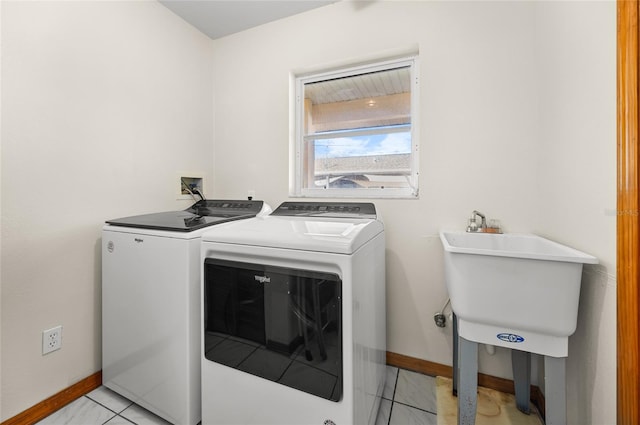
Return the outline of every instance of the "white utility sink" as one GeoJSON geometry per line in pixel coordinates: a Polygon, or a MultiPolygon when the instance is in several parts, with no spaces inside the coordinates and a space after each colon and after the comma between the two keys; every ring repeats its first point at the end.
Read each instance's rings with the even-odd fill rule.
{"type": "Polygon", "coordinates": [[[541,237],[529,234],[501,234],[454,232],[442,231],[440,236],[444,249],[446,283],[453,310],[458,318],[458,331],[461,336],[472,341],[495,345],[557,357],[567,357],[568,338],[576,329],[578,306],[583,264],[595,264],[599,261],[592,256],[541,237]]]}

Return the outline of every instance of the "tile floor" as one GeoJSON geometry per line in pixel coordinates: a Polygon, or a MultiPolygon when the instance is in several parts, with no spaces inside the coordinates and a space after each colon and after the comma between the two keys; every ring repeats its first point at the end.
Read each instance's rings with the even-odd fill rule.
{"type": "MultiPolygon", "coordinates": [[[[437,425],[436,406],[436,396],[435,377],[387,366],[387,376],[386,385],[378,415],[376,425],[437,425]]],[[[133,424],[142,425],[165,425],[169,423],[128,400],[105,387],[100,387],[82,397],[37,423],[39,425],[129,425],[133,424]]]]}

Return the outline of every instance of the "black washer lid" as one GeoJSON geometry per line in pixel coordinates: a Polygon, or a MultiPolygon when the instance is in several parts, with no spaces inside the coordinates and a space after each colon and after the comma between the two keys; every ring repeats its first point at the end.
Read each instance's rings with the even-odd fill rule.
{"type": "Polygon", "coordinates": [[[164,212],[133,216],[110,220],[105,223],[118,226],[173,231],[189,232],[224,222],[255,217],[261,210],[263,206],[263,201],[235,200],[200,200],[185,210],[164,212]]]}

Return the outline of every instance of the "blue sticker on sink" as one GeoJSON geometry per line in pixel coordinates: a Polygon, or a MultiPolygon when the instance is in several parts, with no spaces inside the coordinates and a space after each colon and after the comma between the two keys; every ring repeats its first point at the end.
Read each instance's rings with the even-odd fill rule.
{"type": "Polygon", "coordinates": [[[508,333],[499,333],[501,334],[497,334],[497,338],[503,341],[511,343],[520,343],[524,342],[525,339],[521,336],[516,334],[508,333]]]}

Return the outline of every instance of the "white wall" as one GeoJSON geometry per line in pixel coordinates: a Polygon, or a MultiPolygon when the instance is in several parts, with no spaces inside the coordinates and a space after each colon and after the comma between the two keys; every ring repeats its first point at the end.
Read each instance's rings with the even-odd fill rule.
{"type": "Polygon", "coordinates": [[[599,266],[585,266],[581,294],[578,327],[570,342],[567,364],[568,382],[568,413],[571,424],[615,424],[616,412],[616,238],[616,148],[616,101],[615,92],[616,70],[616,2],[540,2],[537,8],[536,43],[540,93],[539,114],[539,215],[536,221],[536,232],[596,255],[600,261],[599,266]]]}
{"type": "MultiPolygon", "coordinates": [[[[473,208],[501,220],[507,231],[536,232],[600,257],[603,266],[587,270],[577,334],[571,341],[571,359],[569,363],[570,423],[615,423],[615,219],[605,212],[615,207],[615,2],[567,2],[557,6],[548,2],[427,2],[389,1],[368,3],[342,2],[214,41],[215,144],[214,171],[216,197],[242,196],[249,189],[275,206],[288,198],[289,140],[289,75],[291,71],[312,69],[418,48],[420,57],[420,168],[420,200],[380,200],[375,203],[384,217],[387,235],[388,351],[451,365],[451,331],[435,328],[432,317],[447,300],[442,263],[442,247],[436,235],[440,227],[462,229],[473,208]]],[[[481,350],[480,371],[496,376],[511,377],[509,352],[499,349],[493,357],[481,350]]]]}
{"type": "Polygon", "coordinates": [[[188,201],[176,202],[179,172],[202,173],[211,185],[212,129],[212,64],[211,41],[157,2],[2,2],[2,13],[2,178],[2,307],[1,420],[7,419],[101,369],[100,229],[105,219],[149,212],[184,208],[188,201]],[[63,349],[42,357],[41,353],[41,331],[57,325],[63,325],[63,349]]]}
{"type": "MultiPolygon", "coordinates": [[[[2,281],[1,277],[2,273],[2,242],[1,244],[2,236],[2,198],[0,195],[0,319],[1,321],[2,292],[2,281]]],[[[2,165],[1,167],[2,161],[1,137],[2,131],[2,102],[0,101],[0,188],[2,183],[2,165]]],[[[2,333],[2,327],[0,322],[0,393],[1,395],[2,371],[2,340],[3,342],[2,333]]],[[[3,46],[2,39],[2,8],[0,5],[0,46],[3,46]]],[[[2,97],[2,80],[0,76],[0,100],[2,97]]],[[[1,400],[0,401],[0,420],[3,419],[2,415],[1,400]]],[[[0,51],[0,71],[2,68],[2,56],[0,51]]]]}

